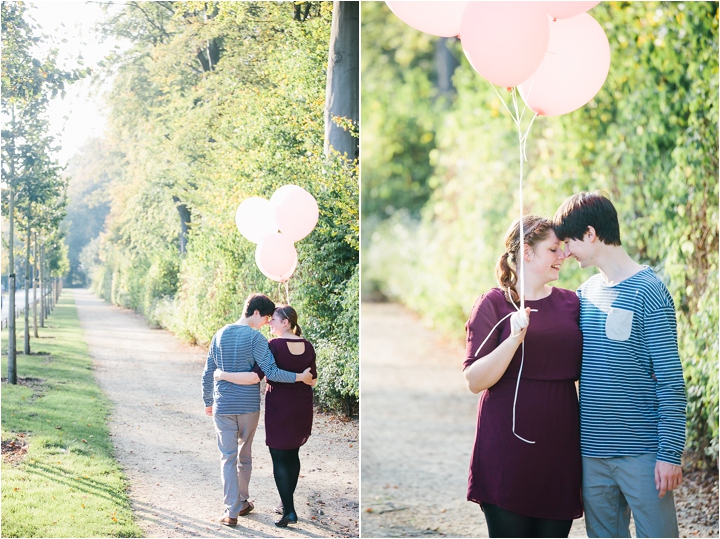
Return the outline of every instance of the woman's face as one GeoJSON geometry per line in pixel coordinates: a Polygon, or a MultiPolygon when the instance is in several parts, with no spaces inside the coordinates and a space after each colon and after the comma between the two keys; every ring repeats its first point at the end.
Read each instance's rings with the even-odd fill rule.
{"type": "Polygon", "coordinates": [[[530,251],[529,260],[526,259],[526,266],[527,270],[545,278],[547,283],[558,279],[560,269],[566,257],[561,244],[554,232],[550,231],[547,238],[536,244],[530,251]]]}
{"type": "Polygon", "coordinates": [[[281,336],[286,330],[289,322],[281,317],[276,311],[272,316],[272,317],[269,323],[271,330],[271,334],[278,336],[281,336]]]}

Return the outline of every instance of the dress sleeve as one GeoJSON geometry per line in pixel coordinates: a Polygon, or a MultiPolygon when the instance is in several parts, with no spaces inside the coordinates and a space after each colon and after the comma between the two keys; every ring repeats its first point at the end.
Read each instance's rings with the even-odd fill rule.
{"type": "Polygon", "coordinates": [[[478,359],[492,352],[500,343],[500,337],[502,325],[493,330],[493,328],[498,322],[500,318],[497,307],[492,297],[498,293],[492,291],[479,297],[476,301],[466,326],[466,358],[464,362],[463,369],[467,368],[471,365],[478,359]],[[476,352],[486,338],[487,340],[475,357],[476,352]]]}

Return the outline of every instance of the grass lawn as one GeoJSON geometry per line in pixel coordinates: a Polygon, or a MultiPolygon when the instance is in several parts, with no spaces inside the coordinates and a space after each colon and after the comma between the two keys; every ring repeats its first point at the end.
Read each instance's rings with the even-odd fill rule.
{"type": "MultiPolygon", "coordinates": [[[[65,290],[37,339],[31,338],[31,355],[17,354],[18,385],[7,384],[7,329],[3,331],[2,384],[2,537],[140,537],[144,534],[134,521],[126,491],[127,483],[113,455],[113,448],[106,421],[111,406],[95,382],[90,358],[71,293],[65,290]]],[[[23,350],[23,318],[17,320],[17,348],[23,350]]]]}

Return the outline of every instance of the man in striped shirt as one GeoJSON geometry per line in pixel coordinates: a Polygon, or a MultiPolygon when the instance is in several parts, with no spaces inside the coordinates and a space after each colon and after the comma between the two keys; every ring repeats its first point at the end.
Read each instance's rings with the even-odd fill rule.
{"type": "Polygon", "coordinates": [[[202,390],[206,414],[214,418],[218,447],[221,453],[221,474],[223,486],[225,510],[220,522],[228,526],[237,526],[237,517],[249,514],[255,507],[249,500],[249,484],[252,468],[251,446],[258,423],[260,412],[260,387],[257,376],[252,370],[256,362],[269,380],[288,383],[303,382],[312,385],[312,375],[309,368],[300,374],[279,369],[269,349],[267,339],[257,330],[270,321],[276,306],[266,295],[253,294],[246,301],[243,315],[237,322],[224,326],[214,335],[208,352],[206,364],[202,377],[202,390]],[[215,369],[237,373],[247,373],[247,380],[241,385],[225,381],[213,381],[215,369]]]}
{"type": "Polygon", "coordinates": [[[633,261],[621,245],[617,213],[611,201],[600,193],[580,193],[567,199],[553,216],[557,238],[566,242],[565,255],[575,257],[582,268],[596,267],[601,271],[587,280],[577,291],[580,301],[580,325],[583,335],[583,351],[580,384],[581,449],[583,464],[583,496],[588,537],[630,537],[629,524],[632,511],[638,537],[679,537],[672,490],[682,482],[681,457],[685,442],[686,408],[685,386],[678,350],[674,303],[667,289],[652,270],[633,261]]]}

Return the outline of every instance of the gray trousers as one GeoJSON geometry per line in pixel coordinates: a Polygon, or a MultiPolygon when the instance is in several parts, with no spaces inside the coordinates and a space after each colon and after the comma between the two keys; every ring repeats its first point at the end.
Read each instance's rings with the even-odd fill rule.
{"type": "Polygon", "coordinates": [[[229,415],[213,415],[214,420],[218,447],[221,453],[221,475],[223,487],[225,511],[223,516],[237,518],[238,514],[247,504],[249,496],[249,485],[252,469],[252,443],[261,413],[257,411],[249,414],[229,415]]]}
{"type": "Polygon", "coordinates": [[[582,490],[585,513],[586,530],[589,538],[606,537],[631,537],[629,527],[631,511],[635,522],[637,537],[653,537],[657,538],[678,537],[679,533],[672,491],[668,491],[662,499],[658,497],[654,476],[656,455],[652,453],[635,456],[604,458],[582,457],[583,469],[583,485],[582,490]]]}

